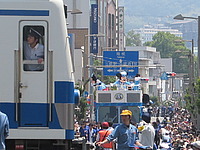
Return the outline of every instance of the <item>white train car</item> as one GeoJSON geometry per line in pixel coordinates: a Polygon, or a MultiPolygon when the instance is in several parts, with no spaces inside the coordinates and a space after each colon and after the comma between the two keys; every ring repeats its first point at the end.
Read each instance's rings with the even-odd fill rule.
{"type": "MultiPolygon", "coordinates": [[[[37,149],[47,150],[57,149],[51,145],[64,145],[65,149],[67,149],[66,143],[74,138],[73,119],[75,95],[74,85],[73,68],[69,46],[65,15],[66,14],[62,0],[0,0],[0,71],[0,110],[8,115],[10,126],[10,134],[7,141],[7,149],[11,150],[19,148],[24,149],[28,149],[31,147],[37,149]],[[34,59],[27,60],[24,55],[25,51],[24,44],[31,29],[39,35],[38,41],[43,47],[43,61],[39,64],[43,68],[39,70],[32,70],[26,69],[26,65],[38,65],[38,61],[34,59]]],[[[59,150],[63,150],[60,146],[59,150]]]]}

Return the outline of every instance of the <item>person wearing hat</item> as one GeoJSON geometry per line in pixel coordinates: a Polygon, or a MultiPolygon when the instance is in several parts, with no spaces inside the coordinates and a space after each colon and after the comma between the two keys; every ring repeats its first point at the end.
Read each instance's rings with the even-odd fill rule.
{"type": "MultiPolygon", "coordinates": [[[[99,142],[101,142],[105,140],[108,136],[109,135],[111,134],[111,130],[108,130],[109,126],[109,123],[108,122],[104,122],[100,125],[102,126],[102,130],[101,130],[98,132],[96,141],[99,142]]],[[[112,150],[113,146],[113,144],[111,141],[110,143],[106,143],[101,146],[103,148],[105,149],[103,150],[112,150]]]]}
{"type": "Polygon", "coordinates": [[[127,72],[123,71],[116,74],[116,75],[118,78],[118,80],[112,84],[114,85],[121,89],[126,89],[127,87],[127,86],[131,85],[131,83],[127,81],[127,72]]]}
{"type": "Polygon", "coordinates": [[[42,37],[40,33],[34,29],[32,28],[31,28],[28,33],[27,40],[28,41],[24,41],[24,48],[23,53],[24,51],[23,57],[24,55],[24,60],[37,60],[37,63],[39,64],[25,64],[24,66],[24,70],[27,71],[43,71],[45,65],[41,64],[44,60],[44,47],[43,45],[39,43],[39,39],[42,37]]]}
{"type": "Polygon", "coordinates": [[[138,140],[138,132],[137,128],[133,125],[131,123],[132,112],[129,110],[123,110],[121,114],[122,124],[118,125],[114,130],[104,141],[96,143],[100,146],[105,145],[103,144],[108,143],[114,140],[115,139],[117,139],[117,150],[133,150],[136,145],[139,146],[143,146],[138,140]]]}
{"type": "Polygon", "coordinates": [[[138,128],[140,132],[139,137],[141,145],[142,144],[146,146],[148,146],[152,148],[153,148],[154,144],[155,134],[155,130],[151,123],[149,122],[151,122],[151,118],[149,113],[147,112],[143,112],[142,117],[142,121],[141,121],[139,126],[138,128]]]}
{"type": "Polygon", "coordinates": [[[92,79],[91,83],[92,81],[92,85],[97,87],[97,90],[105,90],[107,87],[106,86],[101,80],[97,79],[97,77],[93,74],[91,78],[92,79]]]}

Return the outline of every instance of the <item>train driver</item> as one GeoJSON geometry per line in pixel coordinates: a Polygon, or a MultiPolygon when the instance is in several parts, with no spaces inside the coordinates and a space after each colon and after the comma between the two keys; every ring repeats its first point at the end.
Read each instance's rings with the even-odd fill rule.
{"type": "Polygon", "coordinates": [[[44,60],[44,47],[43,45],[39,43],[39,40],[42,36],[39,32],[32,28],[31,28],[28,33],[27,40],[28,41],[24,41],[24,60],[37,60],[37,62],[35,63],[26,63],[24,66],[24,70],[27,71],[43,71],[44,69],[44,65],[42,63],[44,60]]]}

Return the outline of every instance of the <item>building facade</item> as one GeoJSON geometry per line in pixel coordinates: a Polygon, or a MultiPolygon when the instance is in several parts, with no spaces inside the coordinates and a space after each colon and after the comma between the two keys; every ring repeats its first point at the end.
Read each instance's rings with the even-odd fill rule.
{"type": "Polygon", "coordinates": [[[68,10],[67,9],[68,14],[67,17],[68,30],[70,34],[74,34],[74,51],[78,52],[78,53],[82,54],[82,59],[80,59],[74,58],[77,60],[73,62],[75,63],[75,77],[79,77],[75,79],[77,82],[81,80],[84,81],[84,78],[89,77],[88,68],[88,64],[90,63],[88,58],[90,55],[91,49],[94,49],[89,45],[95,44],[96,47],[97,45],[97,52],[95,52],[95,56],[99,56],[98,55],[102,56],[103,51],[106,50],[116,50],[117,42],[117,15],[118,1],[116,0],[63,0],[68,10]],[[94,27],[98,29],[93,34],[93,27],[94,29],[92,22],[93,17],[94,17],[92,13],[92,5],[96,5],[97,9],[98,9],[95,13],[97,12],[96,16],[95,21],[97,21],[97,25],[94,27]],[[76,70],[80,70],[80,68],[76,68],[77,65],[78,67],[81,63],[82,65],[82,79],[80,79],[80,75],[76,75],[76,74],[80,74],[80,72],[76,70]],[[78,9],[83,13],[81,14],[73,14],[69,13],[71,12],[76,9],[78,9]],[[93,42],[94,36],[92,35],[98,35],[96,39],[95,43],[93,42]]]}
{"type": "MultiPolygon", "coordinates": [[[[197,47],[198,35],[198,21],[194,20],[196,21],[192,20],[182,20],[174,22],[169,25],[172,29],[176,29],[183,33],[183,36],[182,36],[184,40],[192,40],[193,38],[194,42],[194,47],[197,47]]],[[[191,49],[191,43],[186,42],[186,46],[190,49],[191,49]]]]}
{"type": "Polygon", "coordinates": [[[160,82],[160,78],[161,67],[162,67],[159,62],[160,60],[160,53],[156,51],[156,48],[150,47],[143,47],[137,46],[139,47],[126,47],[126,50],[129,51],[139,51],[139,73],[141,76],[141,78],[144,78],[149,79],[148,83],[146,83],[142,84],[144,94],[148,94],[151,96],[158,96],[158,90],[159,86],[158,86],[160,82]]]}
{"type": "Polygon", "coordinates": [[[138,34],[139,34],[143,45],[146,42],[153,41],[153,37],[156,33],[161,32],[170,33],[178,37],[182,37],[183,36],[182,32],[181,32],[177,29],[172,29],[168,27],[162,26],[164,25],[159,25],[155,26],[145,25],[144,28],[137,29],[133,29],[137,35],[138,34]]]}

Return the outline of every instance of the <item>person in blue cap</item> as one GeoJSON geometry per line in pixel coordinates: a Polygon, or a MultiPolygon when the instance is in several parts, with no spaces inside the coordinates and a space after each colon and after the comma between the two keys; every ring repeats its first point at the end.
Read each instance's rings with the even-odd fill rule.
{"type": "Polygon", "coordinates": [[[43,37],[42,36],[39,32],[32,28],[31,27],[29,31],[28,32],[27,39],[28,40],[24,41],[24,52],[23,57],[24,55],[24,60],[37,60],[37,63],[31,64],[25,64],[24,66],[24,70],[27,71],[43,71],[44,69],[44,65],[42,63],[44,60],[44,47],[43,45],[39,43],[39,39],[43,37]]]}
{"type": "Polygon", "coordinates": [[[113,83],[113,85],[118,87],[118,89],[126,89],[127,87],[127,86],[131,85],[131,83],[127,81],[127,74],[128,76],[127,72],[123,71],[118,73],[115,75],[119,78],[118,79],[117,81],[113,83]]]}

